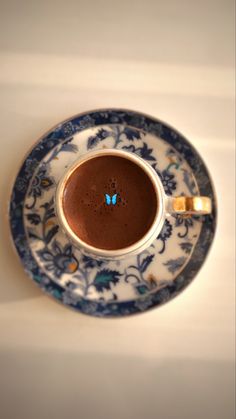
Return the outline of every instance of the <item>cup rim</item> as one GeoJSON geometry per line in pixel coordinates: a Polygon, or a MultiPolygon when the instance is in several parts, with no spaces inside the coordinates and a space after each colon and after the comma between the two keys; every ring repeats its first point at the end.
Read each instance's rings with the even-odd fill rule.
{"type": "Polygon", "coordinates": [[[108,149],[100,149],[91,151],[83,154],[71,165],[61,178],[56,188],[55,199],[55,210],[61,227],[65,233],[76,247],[82,249],[86,252],[93,255],[106,258],[114,258],[126,256],[140,252],[146,248],[158,235],[162,227],[165,216],[165,194],[163,186],[157,174],[150,164],[140,157],[128,151],[106,148],[108,149]],[[143,237],[131,245],[126,247],[112,250],[98,248],[91,245],[80,239],[74,232],[70,226],[64,214],[62,202],[63,196],[64,188],[68,179],[79,166],[89,160],[103,155],[116,155],[130,160],[143,169],[148,176],[152,183],[157,197],[158,204],[156,213],[152,224],[143,237]]]}

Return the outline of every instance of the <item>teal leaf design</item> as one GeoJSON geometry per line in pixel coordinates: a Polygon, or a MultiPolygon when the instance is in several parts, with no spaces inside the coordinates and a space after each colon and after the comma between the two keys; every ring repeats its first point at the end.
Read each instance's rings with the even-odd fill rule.
{"type": "Polygon", "coordinates": [[[54,290],[53,291],[52,295],[56,298],[60,300],[62,299],[62,292],[56,289],[54,290]]]}
{"type": "Polygon", "coordinates": [[[149,290],[148,286],[147,286],[143,284],[139,285],[136,285],[136,289],[139,294],[142,295],[146,294],[149,290]]]}
{"type": "Polygon", "coordinates": [[[98,271],[93,282],[93,284],[98,292],[101,292],[105,290],[111,290],[111,284],[116,284],[119,280],[119,276],[121,276],[121,275],[118,271],[112,270],[104,269],[99,272],[98,271]]]}

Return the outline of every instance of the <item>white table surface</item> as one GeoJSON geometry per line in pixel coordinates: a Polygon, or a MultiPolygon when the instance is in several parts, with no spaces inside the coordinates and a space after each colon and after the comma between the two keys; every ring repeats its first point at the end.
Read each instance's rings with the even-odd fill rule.
{"type": "Polygon", "coordinates": [[[0,4],[0,116],[1,120],[0,185],[1,200],[0,343],[0,416],[4,419],[94,419],[214,419],[233,419],[234,390],[233,386],[234,348],[234,81],[233,29],[234,25],[233,0],[115,1],[93,0],[62,1],[2,0],[0,4]],[[168,122],[185,134],[199,151],[209,168],[215,183],[219,205],[219,214],[217,234],[208,259],[195,280],[179,297],[163,307],[138,316],[122,319],[98,319],[70,311],[43,294],[25,274],[11,247],[7,217],[7,207],[10,185],[27,150],[50,127],[69,116],[87,110],[112,106],[140,110],[168,122]]]}

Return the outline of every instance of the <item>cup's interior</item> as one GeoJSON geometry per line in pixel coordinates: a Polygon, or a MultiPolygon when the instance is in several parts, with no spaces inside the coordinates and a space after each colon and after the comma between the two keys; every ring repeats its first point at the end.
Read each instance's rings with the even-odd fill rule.
{"type": "Polygon", "coordinates": [[[57,212],[64,229],[76,245],[84,247],[88,250],[106,254],[119,251],[126,252],[140,245],[148,239],[160,215],[160,209],[162,205],[160,194],[153,169],[139,158],[129,153],[117,150],[95,152],[91,153],[78,161],[70,168],[61,181],[58,187],[57,212]]]}

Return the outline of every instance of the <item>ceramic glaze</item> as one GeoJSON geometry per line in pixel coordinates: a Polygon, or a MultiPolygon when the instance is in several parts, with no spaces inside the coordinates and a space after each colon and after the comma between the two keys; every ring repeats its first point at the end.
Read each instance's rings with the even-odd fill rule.
{"type": "Polygon", "coordinates": [[[10,218],[12,234],[16,248],[26,271],[41,288],[64,304],[84,313],[100,316],[121,316],[141,312],[164,303],[179,294],[193,279],[204,262],[214,236],[216,220],[216,206],[213,186],[207,170],[202,160],[196,151],[182,135],[172,128],[158,120],[134,111],[108,109],[79,115],[60,124],[46,134],[35,146],[25,160],[17,176],[12,193],[10,208],[10,218]],[[131,151],[146,160],[159,175],[167,195],[172,196],[205,195],[212,199],[213,214],[200,217],[177,215],[166,218],[163,229],[151,246],[140,254],[129,257],[122,261],[100,260],[83,255],[79,250],[73,247],[59,226],[54,207],[54,198],[56,186],[62,175],[79,156],[89,151],[103,148],[114,148],[131,151]]]}

